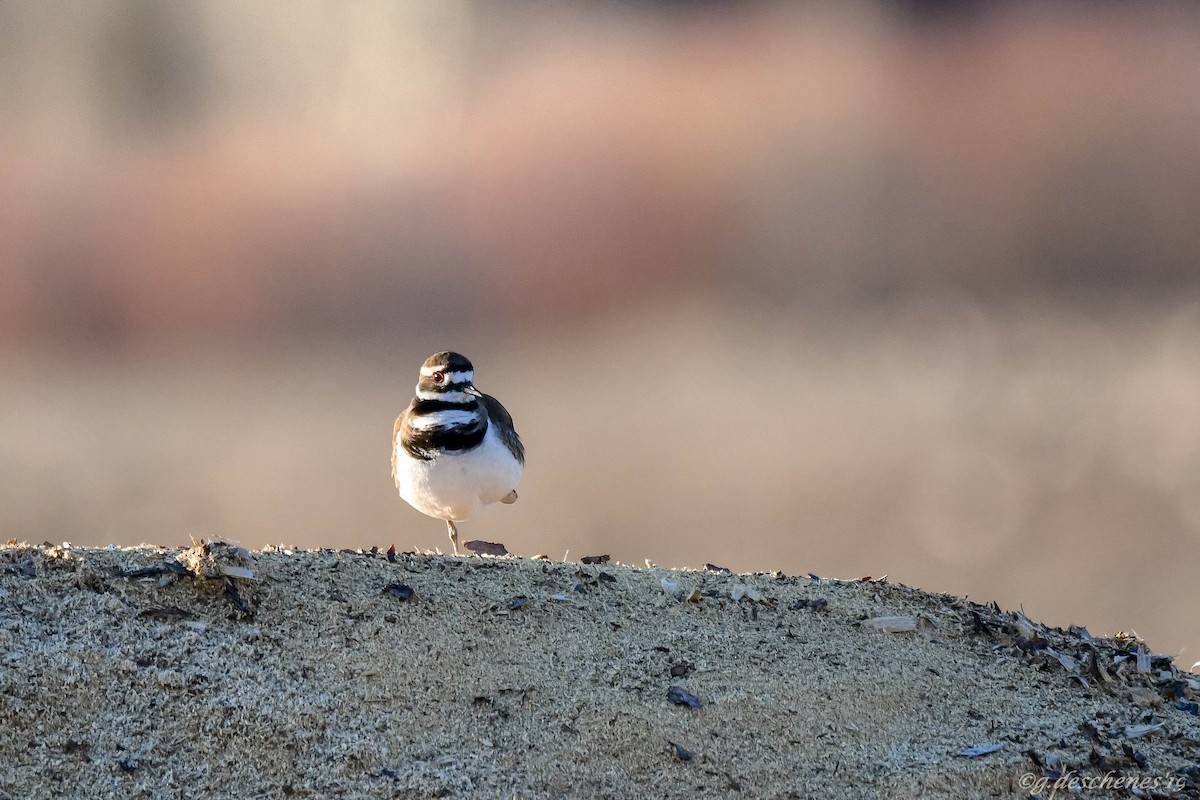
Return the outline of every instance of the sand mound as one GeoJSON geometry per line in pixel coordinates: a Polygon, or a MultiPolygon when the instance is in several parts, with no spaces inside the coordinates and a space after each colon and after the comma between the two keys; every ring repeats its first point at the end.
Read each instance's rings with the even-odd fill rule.
{"type": "Polygon", "coordinates": [[[1084,631],[1047,629],[1011,612],[884,583],[510,559],[327,551],[247,551],[222,544],[185,550],[33,547],[9,543],[0,554],[0,797],[459,797],[463,798],[956,797],[1048,796],[1058,775],[1139,782],[1143,796],[1200,797],[1200,680],[1128,638],[1094,639],[1084,631]]]}

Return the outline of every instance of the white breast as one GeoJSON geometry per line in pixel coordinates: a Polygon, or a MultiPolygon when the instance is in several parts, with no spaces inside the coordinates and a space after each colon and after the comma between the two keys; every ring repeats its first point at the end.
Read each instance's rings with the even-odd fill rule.
{"type": "Polygon", "coordinates": [[[443,453],[429,461],[413,458],[398,441],[396,447],[396,481],[401,497],[422,513],[440,519],[462,520],[474,516],[485,506],[498,501],[517,488],[523,468],[502,442],[493,425],[489,424],[482,443],[471,450],[443,453]]]}

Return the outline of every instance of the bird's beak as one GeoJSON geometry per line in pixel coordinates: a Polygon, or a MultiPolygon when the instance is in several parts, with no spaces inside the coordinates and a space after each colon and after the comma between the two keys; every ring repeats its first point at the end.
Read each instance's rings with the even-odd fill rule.
{"type": "Polygon", "coordinates": [[[482,398],[482,393],[472,385],[467,387],[463,391],[468,394],[477,397],[482,398]]]}

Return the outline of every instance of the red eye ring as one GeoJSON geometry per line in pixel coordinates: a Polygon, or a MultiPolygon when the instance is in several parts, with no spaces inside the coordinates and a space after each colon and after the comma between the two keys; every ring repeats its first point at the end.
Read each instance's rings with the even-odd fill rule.
{"type": "Polygon", "coordinates": [[[442,384],[445,379],[445,375],[442,371],[437,371],[431,376],[434,383],[438,384],[442,384]]]}

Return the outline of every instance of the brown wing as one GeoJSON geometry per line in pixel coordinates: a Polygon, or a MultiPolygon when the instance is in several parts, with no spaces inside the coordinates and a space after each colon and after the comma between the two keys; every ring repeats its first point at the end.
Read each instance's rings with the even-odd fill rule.
{"type": "Polygon", "coordinates": [[[495,425],[502,441],[517,460],[523,465],[525,460],[524,448],[519,436],[515,430],[512,417],[497,399],[487,394],[482,394],[480,400],[488,414],[489,421],[495,425]]]}
{"type": "Polygon", "coordinates": [[[396,473],[396,469],[397,465],[396,456],[397,445],[399,444],[399,438],[407,416],[411,410],[413,404],[411,401],[409,405],[395,421],[393,429],[391,459],[393,481],[398,485],[396,473]]]}

